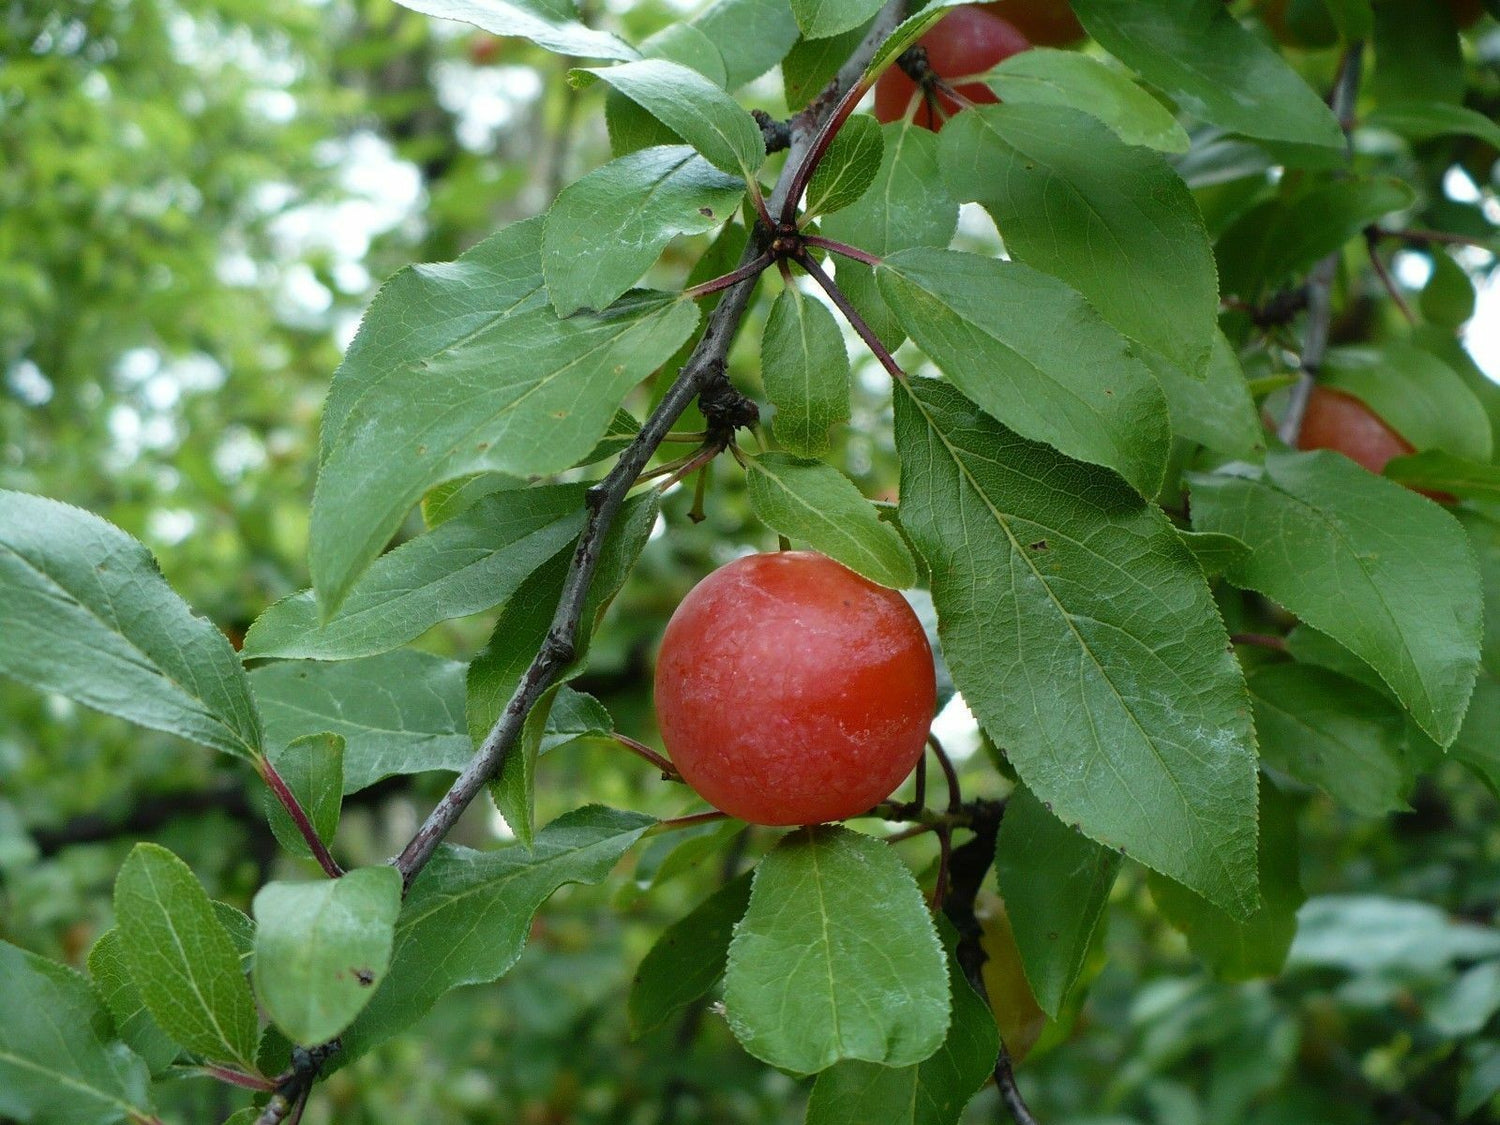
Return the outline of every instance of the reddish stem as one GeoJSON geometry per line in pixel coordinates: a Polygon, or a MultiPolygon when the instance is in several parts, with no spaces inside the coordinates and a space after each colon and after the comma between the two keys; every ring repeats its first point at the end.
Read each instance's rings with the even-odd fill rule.
{"type": "Polygon", "coordinates": [[[962,805],[962,797],[958,778],[953,763],[936,737],[929,732],[927,739],[928,744],[944,773],[949,793],[949,802],[947,811],[951,814],[959,811],[962,805]]]}
{"type": "Polygon", "coordinates": [[[802,162],[797,168],[784,202],[781,217],[782,226],[792,226],[795,220],[797,208],[812,176],[821,162],[838,131],[873,84],[872,79],[865,77],[855,83],[838,104],[835,110],[824,122],[802,162]]]}
{"type": "Polygon", "coordinates": [[[767,254],[763,254],[752,261],[726,274],[683,291],[682,296],[694,300],[728,288],[743,280],[757,275],[770,265],[772,258],[767,254]]]}
{"type": "Polygon", "coordinates": [[[804,253],[797,258],[798,263],[824,290],[881,363],[892,376],[902,382],[906,382],[906,374],[833,281],[810,256],[804,253]]]}
{"type": "Polygon", "coordinates": [[[666,832],[684,829],[703,824],[729,819],[728,814],[718,810],[711,810],[706,812],[662,820],[647,829],[645,835],[656,835],[666,832]]]}
{"type": "Polygon", "coordinates": [[[334,860],[313,826],[305,810],[268,759],[262,757],[259,762],[261,776],[293,821],[318,863],[330,878],[340,878],[344,872],[334,860]]]}
{"type": "Polygon", "coordinates": [[[819,236],[807,235],[802,239],[806,245],[817,247],[842,256],[856,260],[873,267],[881,264],[882,258],[847,244],[819,236]]]}
{"type": "Polygon", "coordinates": [[[262,1076],[249,1074],[233,1069],[205,1063],[201,1068],[203,1073],[229,1085],[261,1092],[275,1090],[276,1083],[262,1076]]]}

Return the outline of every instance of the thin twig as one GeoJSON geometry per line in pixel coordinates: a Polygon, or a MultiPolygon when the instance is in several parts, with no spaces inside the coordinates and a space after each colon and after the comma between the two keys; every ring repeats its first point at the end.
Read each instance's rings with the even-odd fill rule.
{"type": "Polygon", "coordinates": [[[797,262],[824,290],[849,323],[864,341],[871,351],[893,377],[904,383],[908,378],[889,351],[870,328],[842,291],[811,257],[804,253],[797,258],[797,262]]]}
{"type": "MultiPolygon", "coordinates": [[[[1340,261],[1340,253],[1336,251],[1320,261],[1313,269],[1308,282],[1308,313],[1297,381],[1291,388],[1285,413],[1277,429],[1278,436],[1287,446],[1296,447],[1309,399],[1326,352],[1332,313],[1332,289],[1340,261]]],[[[1349,144],[1348,132],[1352,126],[1354,108],[1362,75],[1364,41],[1352,40],[1347,47],[1330,100],[1331,109],[1345,132],[1346,148],[1349,144]]]]}
{"type": "Polygon", "coordinates": [[[927,739],[928,744],[943,771],[949,792],[949,802],[947,811],[951,814],[960,810],[963,804],[959,782],[954,765],[936,736],[929,732],[927,739]]]}
{"type": "Polygon", "coordinates": [[[1449,245],[1472,246],[1493,251],[1494,245],[1493,240],[1488,241],[1468,235],[1424,228],[1407,228],[1400,230],[1394,230],[1376,227],[1375,230],[1378,237],[1420,243],[1433,243],[1449,245]]]}
{"type": "Polygon", "coordinates": [[[881,264],[882,259],[878,256],[841,242],[814,235],[806,235],[803,240],[805,244],[827,250],[831,252],[863,263],[872,267],[881,264]]]}
{"type": "Polygon", "coordinates": [[[203,1075],[236,1087],[262,1092],[275,1090],[276,1086],[274,1082],[260,1075],[252,1074],[232,1068],[211,1064],[204,1064],[198,1069],[203,1075]]]}
{"type": "Polygon", "coordinates": [[[931,901],[931,910],[936,913],[942,910],[945,899],[952,846],[952,828],[946,825],[935,828],[939,844],[939,859],[931,901]]]}
{"type": "Polygon", "coordinates": [[[1002,1041],[994,1069],[994,1079],[1003,1102],[1017,1125],[1037,1125],[1037,1121],[1029,1109],[1017,1086],[1011,1060],[1007,1049],[1002,1041]]]}
{"type": "Polygon", "coordinates": [[[263,757],[257,763],[258,770],[273,794],[289,815],[316,860],[330,878],[340,878],[344,872],[334,860],[299,801],[268,759],[263,757]]]}
{"type": "Polygon", "coordinates": [[[770,254],[764,254],[730,272],[683,291],[682,298],[695,299],[718,292],[742,281],[756,276],[771,264],[770,254]]]}
{"type": "MultiPolygon", "coordinates": [[[[507,704],[467,766],[394,862],[408,888],[473,799],[481,792],[515,742],[533,705],[574,657],[577,630],[606,535],[630,487],[679,417],[715,380],[726,381],[725,361],[757,281],[753,276],[731,285],[710,315],[705,331],[670,388],[606,477],[587,492],[588,512],[548,634],[507,704]]],[[[822,98],[790,122],[792,145],[769,206],[795,208],[794,189],[805,186],[812,154],[825,129],[828,98],[822,98]]],[[[855,87],[863,70],[900,18],[903,0],[893,0],[876,18],[866,37],[841,68],[828,90],[835,97],[855,87]]],[[[744,252],[746,266],[763,252],[754,238],[744,252]]]]}
{"type": "Polygon", "coordinates": [[[1234,645],[1243,645],[1260,647],[1281,652],[1287,652],[1287,643],[1284,637],[1269,634],[1249,633],[1235,633],[1230,636],[1230,642],[1234,645]]]}
{"type": "Polygon", "coordinates": [[[1416,318],[1394,279],[1379,256],[1378,249],[1379,234],[1374,226],[1365,227],[1364,234],[1370,261],[1379,280],[1392,300],[1408,322],[1414,324],[1416,318]]]}

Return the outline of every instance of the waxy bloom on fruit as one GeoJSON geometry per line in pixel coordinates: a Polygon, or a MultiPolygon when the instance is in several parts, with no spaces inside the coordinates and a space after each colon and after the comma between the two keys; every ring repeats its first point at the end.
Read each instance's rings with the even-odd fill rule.
{"type": "Polygon", "coordinates": [[[901,594],[871,582],[820,553],[791,551],[743,557],[706,576],[685,598],[666,627],[655,678],[656,713],[666,749],[687,783],[716,808],[749,822],[773,825],[812,824],[860,815],[889,795],[912,770],[922,755],[936,700],[933,657],[921,624],[901,594]]]}

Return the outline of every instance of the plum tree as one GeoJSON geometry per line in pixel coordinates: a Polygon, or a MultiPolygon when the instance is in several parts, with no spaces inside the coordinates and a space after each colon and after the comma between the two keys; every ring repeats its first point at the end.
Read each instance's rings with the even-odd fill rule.
{"type": "MultiPolygon", "coordinates": [[[[941,20],[917,44],[926,49],[928,65],[939,78],[952,81],[982,73],[1004,59],[1028,49],[1032,44],[1014,24],[978,7],[959,7],[941,20]]],[[[898,65],[885,71],[875,86],[875,116],[884,124],[901,119],[919,90],[916,81],[898,65]]],[[[935,91],[924,91],[914,119],[918,125],[937,131],[947,117],[958,111],[962,105],[947,94],[935,91]]],[[[999,99],[984,83],[968,82],[955,86],[958,93],[973,103],[994,103],[999,99]]]]}
{"type": "Polygon", "coordinates": [[[900,593],[877,585],[816,552],[788,551],[744,557],[715,571],[693,588],[671,617],[664,634],[655,677],[655,704],[663,740],[683,779],[716,808],[750,822],[775,825],[811,824],[857,816],[890,794],[921,758],[936,698],[933,656],[920,622],[900,593]]]}

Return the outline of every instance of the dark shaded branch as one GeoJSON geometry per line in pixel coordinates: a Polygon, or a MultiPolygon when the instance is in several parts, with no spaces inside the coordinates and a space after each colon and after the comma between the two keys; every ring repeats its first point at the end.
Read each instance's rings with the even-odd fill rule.
{"type": "Polygon", "coordinates": [[[767,154],[773,153],[787,149],[791,143],[791,130],[789,122],[779,121],[763,110],[757,108],[750,111],[761,131],[767,154]]]}
{"type": "MultiPolygon", "coordinates": [[[[1298,379],[1291,389],[1285,413],[1277,430],[1278,437],[1288,446],[1296,447],[1309,399],[1326,352],[1332,315],[1332,290],[1340,260],[1340,253],[1336,251],[1317,263],[1310,275],[1308,285],[1308,313],[1298,379]]],[[[1364,42],[1355,39],[1348,45],[1330,101],[1332,110],[1346,134],[1346,146],[1363,69],[1364,42]]]]}
{"type": "MultiPolygon", "coordinates": [[[[495,772],[518,737],[528,711],[575,656],[575,638],[604,539],[628,491],[684,410],[717,380],[725,382],[725,361],[757,281],[753,276],[730,286],[711,314],[703,335],[669,390],[606,477],[588,491],[587,516],[547,638],[501,714],[469,764],[394,862],[407,888],[429,860],[438,845],[495,772]]],[[[792,119],[790,153],[769,205],[773,209],[784,206],[799,181],[805,186],[805,167],[826,121],[828,98],[820,97],[813,107],[792,119]]],[[[899,18],[902,0],[893,0],[875,21],[869,34],[845,63],[829,88],[835,98],[851,88],[899,18]]],[[[764,250],[754,237],[747,246],[741,264],[749,264],[764,250]]]]}
{"type": "Polygon", "coordinates": [[[42,857],[49,857],[72,845],[104,842],[124,837],[145,836],[178,818],[216,811],[223,812],[234,820],[259,825],[264,823],[257,809],[251,807],[243,780],[237,780],[211,788],[169,792],[143,797],[135,801],[125,817],[113,818],[98,813],[81,816],[54,827],[31,829],[30,835],[42,857]]]}

